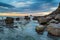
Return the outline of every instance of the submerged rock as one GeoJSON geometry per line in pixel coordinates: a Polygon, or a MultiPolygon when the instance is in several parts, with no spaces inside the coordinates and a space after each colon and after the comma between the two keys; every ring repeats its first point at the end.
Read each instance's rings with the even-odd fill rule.
{"type": "Polygon", "coordinates": [[[43,32],[45,27],[42,25],[38,26],[37,25],[35,29],[37,33],[43,32]]]}
{"type": "Polygon", "coordinates": [[[58,24],[52,23],[48,25],[47,28],[48,33],[55,36],[60,36],[60,23],[58,24]]]}

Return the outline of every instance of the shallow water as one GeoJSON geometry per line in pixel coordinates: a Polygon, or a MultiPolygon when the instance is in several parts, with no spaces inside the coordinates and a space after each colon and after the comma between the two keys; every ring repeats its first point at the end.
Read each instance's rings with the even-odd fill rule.
{"type": "Polygon", "coordinates": [[[23,21],[22,23],[16,22],[15,23],[16,26],[17,24],[18,28],[14,28],[14,29],[3,27],[2,29],[4,30],[0,32],[0,40],[60,40],[60,37],[48,36],[48,32],[46,31],[45,31],[41,34],[37,34],[36,30],[35,32],[35,28],[38,24],[39,25],[37,21],[32,21],[34,20],[30,21],[23,21]]]}

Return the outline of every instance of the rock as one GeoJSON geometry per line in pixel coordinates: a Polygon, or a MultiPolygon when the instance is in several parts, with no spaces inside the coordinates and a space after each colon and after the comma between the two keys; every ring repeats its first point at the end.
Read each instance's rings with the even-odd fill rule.
{"type": "Polygon", "coordinates": [[[49,21],[48,24],[53,23],[57,23],[55,24],[59,23],[59,22],[53,19],[49,21]]]}
{"type": "Polygon", "coordinates": [[[8,17],[5,19],[6,27],[9,28],[14,28],[13,23],[14,23],[14,19],[10,17],[8,17]]]}
{"type": "Polygon", "coordinates": [[[26,20],[30,20],[30,17],[29,16],[25,16],[24,20],[25,19],[26,20]]]}
{"type": "Polygon", "coordinates": [[[17,25],[13,25],[14,28],[18,28],[18,26],[17,25]]]}
{"type": "Polygon", "coordinates": [[[60,21],[60,14],[57,14],[55,18],[56,20],[60,21]]]}
{"type": "Polygon", "coordinates": [[[5,19],[5,23],[8,24],[13,24],[14,23],[14,19],[10,17],[8,17],[5,19]]]}
{"type": "Polygon", "coordinates": [[[47,24],[48,20],[46,18],[42,17],[40,18],[38,18],[38,22],[42,25],[43,25],[47,24]]]}
{"type": "Polygon", "coordinates": [[[60,23],[58,24],[52,23],[48,25],[47,28],[48,33],[54,36],[60,36],[60,23]]]}
{"type": "Polygon", "coordinates": [[[43,32],[45,27],[42,25],[38,26],[37,25],[35,29],[37,33],[43,32]]]}
{"type": "Polygon", "coordinates": [[[38,20],[38,16],[34,16],[33,19],[34,20],[38,20]]]}
{"type": "Polygon", "coordinates": [[[20,19],[21,18],[16,18],[16,21],[19,21],[20,19]]]}
{"type": "Polygon", "coordinates": [[[47,16],[46,19],[50,21],[52,19],[54,19],[50,16],[47,16]]]}
{"type": "Polygon", "coordinates": [[[18,26],[14,26],[14,28],[18,28],[18,26]]]}

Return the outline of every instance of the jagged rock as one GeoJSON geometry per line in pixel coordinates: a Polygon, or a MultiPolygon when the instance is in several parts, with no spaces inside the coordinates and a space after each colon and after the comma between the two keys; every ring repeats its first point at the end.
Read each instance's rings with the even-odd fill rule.
{"type": "Polygon", "coordinates": [[[48,25],[47,28],[48,33],[55,36],[60,36],[60,23],[58,24],[52,23],[48,25]]]}
{"type": "Polygon", "coordinates": [[[42,25],[39,25],[38,27],[37,25],[35,29],[37,33],[43,32],[45,27],[42,25]]]}

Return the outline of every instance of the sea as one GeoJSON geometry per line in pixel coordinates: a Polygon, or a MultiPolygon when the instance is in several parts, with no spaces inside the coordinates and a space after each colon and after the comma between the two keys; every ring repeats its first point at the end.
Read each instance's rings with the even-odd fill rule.
{"type": "MultiPolygon", "coordinates": [[[[7,27],[2,24],[4,24],[3,22],[0,26],[1,27],[3,28],[0,28],[1,32],[0,30],[0,40],[60,40],[60,37],[56,37],[56,36],[49,35],[47,30],[44,30],[43,33],[39,34],[35,31],[36,26],[41,25],[37,22],[39,21],[33,20],[32,21],[32,17],[30,21],[29,19],[28,21],[22,19],[21,21],[14,21],[14,26],[19,26],[16,28],[5,28],[7,27]]],[[[0,17],[1,20],[7,18],[5,17],[0,17]]]]}

